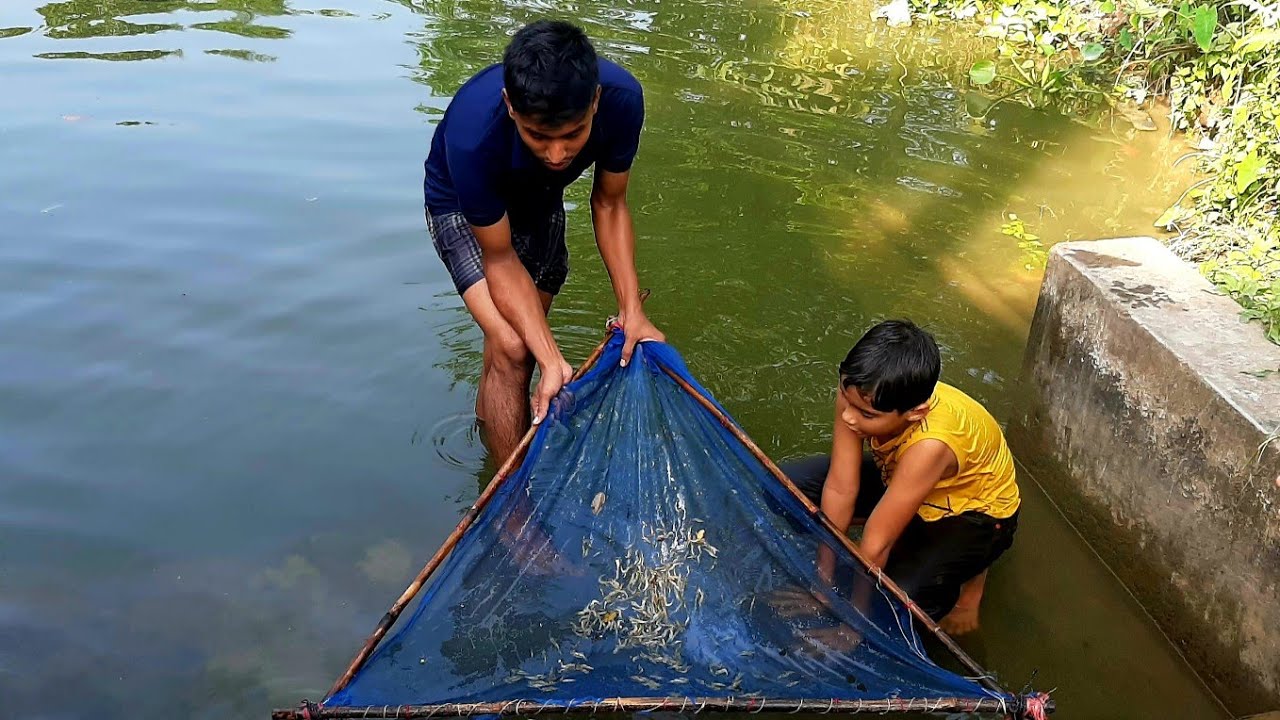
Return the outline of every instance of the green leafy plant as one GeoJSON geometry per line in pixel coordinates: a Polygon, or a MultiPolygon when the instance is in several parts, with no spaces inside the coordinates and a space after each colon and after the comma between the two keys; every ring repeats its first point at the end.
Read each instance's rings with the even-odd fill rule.
{"type": "MultiPolygon", "coordinates": [[[[1275,308],[1280,205],[1280,0],[910,0],[914,13],[924,18],[974,22],[980,36],[992,39],[995,55],[972,64],[968,79],[987,99],[966,103],[980,117],[1006,101],[1085,114],[1108,108],[1141,131],[1158,127],[1144,107],[1155,96],[1167,97],[1173,126],[1192,135],[1193,155],[1202,175],[1154,224],[1175,234],[1169,244],[1186,258],[1206,262],[1203,271],[1241,304],[1246,317],[1261,322],[1269,337],[1279,343],[1275,308]]],[[[1009,222],[1001,230],[1023,232],[1009,222]]]]}
{"type": "Polygon", "coordinates": [[[982,86],[987,85],[993,82],[997,76],[997,71],[995,62],[991,60],[981,60],[974,63],[969,72],[970,79],[975,85],[982,86]]]}
{"type": "Polygon", "coordinates": [[[1280,344],[1280,246],[1259,242],[1243,250],[1232,250],[1222,258],[1205,263],[1203,268],[1209,278],[1242,305],[1242,318],[1261,322],[1270,341],[1280,344]]]}
{"type": "Polygon", "coordinates": [[[1041,241],[1039,236],[1028,231],[1023,220],[1013,213],[1009,213],[1001,227],[1001,233],[1015,239],[1018,247],[1022,252],[1021,259],[1024,269],[1029,270],[1043,269],[1047,261],[1047,250],[1041,241]]]}
{"type": "Polygon", "coordinates": [[[1192,20],[1192,32],[1196,42],[1202,52],[1207,54],[1212,48],[1214,31],[1217,25],[1218,18],[1216,8],[1209,5],[1198,5],[1195,10],[1192,20]]]}

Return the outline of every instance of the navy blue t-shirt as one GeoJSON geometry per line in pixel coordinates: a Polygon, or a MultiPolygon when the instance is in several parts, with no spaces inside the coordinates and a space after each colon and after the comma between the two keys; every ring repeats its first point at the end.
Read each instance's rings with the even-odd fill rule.
{"type": "Polygon", "coordinates": [[[637,151],[644,114],[643,94],[639,82],[621,66],[602,58],[599,62],[600,100],[589,139],[567,169],[552,171],[527,149],[507,111],[502,95],[504,84],[501,64],[483,70],[460,88],[436,128],[425,167],[424,193],[427,210],[434,215],[461,211],[470,224],[481,227],[495,224],[505,213],[552,208],[562,202],[563,190],[595,162],[606,172],[628,172],[637,151]]]}

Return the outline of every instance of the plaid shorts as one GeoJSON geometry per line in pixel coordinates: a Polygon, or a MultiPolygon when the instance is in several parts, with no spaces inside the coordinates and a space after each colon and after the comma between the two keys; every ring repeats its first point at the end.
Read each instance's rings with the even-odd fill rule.
{"type": "MultiPolygon", "coordinates": [[[[512,220],[512,244],[519,258],[538,289],[552,295],[558,294],[568,276],[569,256],[565,240],[565,212],[561,205],[549,212],[530,219],[512,220]]],[[[447,268],[459,295],[484,278],[480,247],[471,226],[460,211],[433,216],[428,210],[426,218],[435,249],[447,268]]]]}

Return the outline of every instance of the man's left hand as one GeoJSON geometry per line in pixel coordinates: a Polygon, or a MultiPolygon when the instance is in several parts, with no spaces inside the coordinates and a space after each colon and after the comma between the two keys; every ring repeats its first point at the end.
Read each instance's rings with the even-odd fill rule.
{"type": "Polygon", "coordinates": [[[642,310],[637,310],[630,313],[621,313],[616,324],[624,330],[625,340],[620,364],[624,367],[630,362],[636,344],[642,341],[653,340],[665,343],[665,335],[652,324],[642,310]]]}

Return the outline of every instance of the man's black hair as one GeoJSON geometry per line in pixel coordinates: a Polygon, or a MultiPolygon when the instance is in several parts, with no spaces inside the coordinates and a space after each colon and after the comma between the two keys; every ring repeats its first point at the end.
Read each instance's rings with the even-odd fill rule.
{"type": "Polygon", "coordinates": [[[505,50],[503,60],[503,77],[508,99],[516,113],[529,117],[540,124],[553,127],[581,118],[591,107],[599,82],[599,72],[596,52],[585,33],[575,25],[562,21],[540,20],[524,26],[514,36],[505,50]]]}
{"type": "Polygon", "coordinates": [[[888,320],[873,326],[854,346],[839,367],[841,387],[845,389],[853,387],[871,399],[871,407],[880,412],[905,412],[927,401],[932,395],[940,376],[941,364],[940,352],[934,339],[929,333],[908,320],[888,320]]]}

